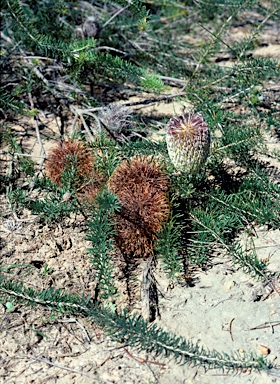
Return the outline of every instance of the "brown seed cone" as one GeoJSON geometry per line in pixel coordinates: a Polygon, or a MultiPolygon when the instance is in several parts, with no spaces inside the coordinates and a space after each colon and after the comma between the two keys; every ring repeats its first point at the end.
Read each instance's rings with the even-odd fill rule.
{"type": "Polygon", "coordinates": [[[152,157],[142,156],[143,157],[136,156],[131,159],[120,164],[111,177],[108,182],[108,186],[111,191],[118,196],[122,208],[120,213],[117,218],[118,222],[117,228],[116,243],[125,255],[146,257],[152,253],[153,246],[153,242],[156,238],[156,233],[162,229],[162,224],[167,220],[170,210],[167,194],[169,186],[169,180],[167,175],[162,171],[161,167],[152,157]]]}
{"type": "Polygon", "coordinates": [[[116,218],[118,223],[117,225],[117,229],[116,244],[117,246],[125,256],[132,257],[139,257],[144,258],[149,256],[153,254],[153,243],[155,239],[155,236],[149,237],[147,233],[144,230],[140,229],[138,225],[131,222],[118,214],[116,218]]]}
{"type": "Polygon", "coordinates": [[[179,171],[191,174],[195,174],[199,172],[204,165],[208,156],[210,147],[210,132],[206,123],[201,114],[197,113],[196,114],[183,111],[181,116],[176,115],[175,117],[171,118],[167,125],[166,141],[169,156],[175,168],[179,171]]]}
{"type": "Polygon", "coordinates": [[[88,148],[81,142],[77,140],[69,140],[62,142],[58,143],[50,152],[48,158],[46,162],[46,174],[51,180],[54,183],[61,185],[61,178],[64,171],[74,163],[75,165],[77,180],[77,184],[83,182],[90,177],[91,177],[93,168],[93,158],[88,148]]]}

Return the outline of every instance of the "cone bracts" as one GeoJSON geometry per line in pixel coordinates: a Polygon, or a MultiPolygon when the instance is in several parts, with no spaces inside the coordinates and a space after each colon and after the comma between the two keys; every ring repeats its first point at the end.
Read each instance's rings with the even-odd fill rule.
{"type": "Polygon", "coordinates": [[[156,233],[162,229],[162,225],[168,218],[170,209],[167,194],[169,187],[169,179],[160,166],[153,157],[143,156],[136,156],[131,159],[123,161],[114,172],[108,182],[108,186],[111,191],[118,196],[122,208],[117,217],[118,224],[117,229],[116,242],[119,248],[125,256],[132,257],[147,257],[153,253],[153,244],[157,237],[156,233]]]}
{"type": "Polygon", "coordinates": [[[190,113],[183,110],[181,116],[177,115],[175,117],[171,118],[167,125],[167,131],[166,138],[168,153],[171,160],[174,166],[177,170],[185,173],[194,174],[198,173],[204,165],[208,156],[210,147],[210,132],[206,123],[201,114],[197,113],[190,113]]]}
{"type": "Polygon", "coordinates": [[[75,184],[80,184],[86,179],[90,177],[92,173],[93,163],[93,158],[88,148],[81,142],[77,140],[70,140],[66,141],[60,142],[50,151],[46,164],[46,173],[53,183],[60,185],[63,183],[62,178],[64,172],[73,170],[74,175],[75,173],[74,180],[75,184]]]}
{"type": "Polygon", "coordinates": [[[92,203],[105,180],[103,176],[94,169],[94,159],[89,148],[82,141],[70,139],[68,140],[59,142],[53,147],[49,153],[46,165],[46,176],[54,183],[61,187],[71,187],[75,192],[80,202],[87,203],[92,203]]]}

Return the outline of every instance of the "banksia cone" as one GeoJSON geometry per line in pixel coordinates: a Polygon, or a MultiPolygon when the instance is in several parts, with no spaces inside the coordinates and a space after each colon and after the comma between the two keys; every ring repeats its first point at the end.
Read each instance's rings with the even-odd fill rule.
{"type": "Polygon", "coordinates": [[[208,156],[210,147],[210,132],[206,123],[200,113],[196,113],[196,114],[183,111],[181,116],[176,115],[175,117],[171,118],[167,125],[167,131],[166,138],[168,153],[171,160],[175,168],[179,171],[191,174],[197,174],[204,165],[208,156]]]}
{"type": "Polygon", "coordinates": [[[62,142],[58,143],[50,152],[48,158],[46,162],[46,173],[53,183],[60,185],[62,184],[62,176],[65,171],[69,171],[73,168],[75,169],[73,171],[75,175],[74,180],[75,187],[79,186],[86,180],[91,177],[93,170],[93,158],[88,148],[81,142],[77,140],[69,140],[62,142]]]}
{"type": "Polygon", "coordinates": [[[136,256],[145,257],[153,253],[153,243],[156,238],[156,233],[162,229],[162,223],[167,220],[169,213],[169,203],[167,198],[167,194],[169,186],[169,180],[166,174],[162,170],[160,165],[151,157],[144,156],[140,157],[136,156],[128,161],[123,161],[110,178],[108,184],[109,189],[118,196],[122,208],[117,218],[118,223],[117,228],[116,242],[121,251],[127,256],[136,256]]]}

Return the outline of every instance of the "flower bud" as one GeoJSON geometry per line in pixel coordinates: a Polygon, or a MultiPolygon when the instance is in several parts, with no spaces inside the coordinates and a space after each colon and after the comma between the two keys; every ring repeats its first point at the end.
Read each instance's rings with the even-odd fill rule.
{"type": "Polygon", "coordinates": [[[198,173],[204,165],[208,156],[210,147],[210,131],[206,123],[201,114],[182,111],[182,116],[177,115],[169,120],[167,127],[166,141],[169,156],[174,166],[177,170],[185,173],[194,174],[198,173]]]}

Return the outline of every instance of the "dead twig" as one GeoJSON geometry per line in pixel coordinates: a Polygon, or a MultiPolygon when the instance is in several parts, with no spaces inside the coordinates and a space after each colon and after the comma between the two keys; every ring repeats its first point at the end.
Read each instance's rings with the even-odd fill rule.
{"type": "MultiPolygon", "coordinates": [[[[35,126],[36,134],[38,143],[40,146],[41,151],[41,155],[43,158],[40,163],[39,166],[39,170],[40,172],[42,168],[45,160],[46,158],[46,153],[41,139],[38,122],[38,120],[36,114],[33,118],[35,126]]],[[[32,109],[34,109],[34,104],[33,99],[31,93],[28,93],[30,104],[32,109]]]]}
{"type": "Polygon", "coordinates": [[[235,319],[236,318],[232,318],[229,324],[229,333],[230,331],[231,340],[234,341],[232,333],[232,324],[235,319]]]}
{"type": "Polygon", "coordinates": [[[166,364],[158,362],[147,360],[136,356],[131,353],[125,348],[124,347],[125,352],[132,358],[138,362],[142,364],[147,363],[156,365],[164,367],[166,364]]]}
{"type": "Polygon", "coordinates": [[[272,288],[271,289],[269,293],[264,297],[262,301],[264,301],[268,299],[273,293],[275,293],[279,295],[280,295],[280,287],[276,287],[274,283],[271,280],[270,284],[272,288]]]}
{"type": "Polygon", "coordinates": [[[265,322],[265,323],[255,327],[248,329],[251,330],[255,330],[269,328],[274,327],[280,325],[280,321],[273,321],[271,322],[265,322]]]}
{"type": "Polygon", "coordinates": [[[74,114],[79,116],[88,135],[91,141],[94,141],[94,137],[89,127],[85,121],[84,117],[83,116],[83,111],[74,107],[75,106],[70,106],[70,109],[74,114]]]}
{"type": "Polygon", "coordinates": [[[111,356],[108,356],[105,360],[95,367],[95,369],[102,367],[106,362],[112,358],[111,356]]]}
{"type": "Polygon", "coordinates": [[[145,264],[143,268],[142,282],[141,289],[141,296],[142,316],[147,322],[150,318],[150,291],[152,282],[151,277],[151,257],[145,264]]]}
{"type": "Polygon", "coordinates": [[[126,10],[129,6],[130,4],[120,9],[108,20],[104,24],[102,27],[103,30],[115,17],[116,17],[121,13],[126,10]]]}
{"type": "Polygon", "coordinates": [[[31,154],[27,154],[15,152],[11,154],[11,153],[1,150],[0,151],[0,155],[5,154],[3,155],[15,156],[30,157],[44,159],[46,158],[43,156],[39,156],[31,154]]]}
{"type": "Polygon", "coordinates": [[[158,102],[172,99],[178,97],[184,96],[188,93],[185,92],[181,92],[183,93],[172,94],[174,95],[168,95],[161,97],[156,98],[148,99],[142,101],[134,102],[123,104],[123,106],[130,107],[128,106],[146,105],[158,102]]]}
{"type": "Polygon", "coordinates": [[[73,121],[70,133],[70,136],[73,136],[75,131],[76,125],[78,120],[78,116],[79,115],[75,114],[74,121],[73,121]]]}
{"type": "Polygon", "coordinates": [[[97,50],[101,50],[112,51],[122,54],[126,56],[129,55],[124,51],[122,51],[112,47],[106,46],[99,46],[93,49],[96,51],[97,50]]]}
{"type": "Polygon", "coordinates": [[[68,319],[64,319],[60,321],[63,323],[76,323],[82,331],[85,336],[85,338],[89,344],[91,342],[90,338],[86,330],[82,324],[74,318],[70,318],[68,319]]]}
{"type": "Polygon", "coordinates": [[[101,378],[96,375],[87,373],[82,371],[57,364],[51,361],[44,358],[29,355],[22,357],[25,359],[27,358],[33,360],[41,362],[54,367],[58,368],[85,376],[89,378],[97,380],[107,384],[113,384],[113,382],[106,380],[105,380],[101,378]]]}
{"type": "Polygon", "coordinates": [[[164,76],[158,76],[162,79],[161,80],[168,82],[170,82],[181,83],[186,84],[187,82],[186,80],[172,77],[164,76]]]}

